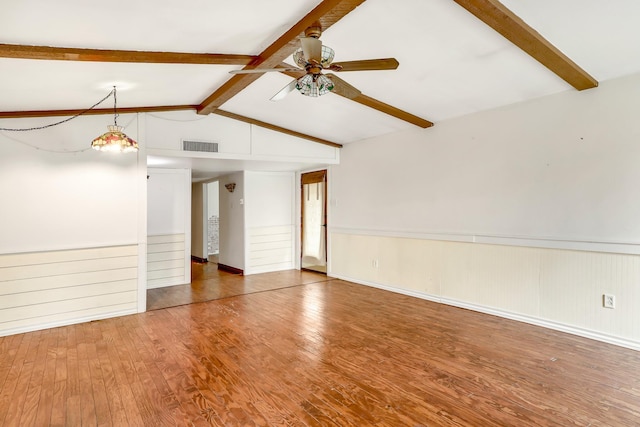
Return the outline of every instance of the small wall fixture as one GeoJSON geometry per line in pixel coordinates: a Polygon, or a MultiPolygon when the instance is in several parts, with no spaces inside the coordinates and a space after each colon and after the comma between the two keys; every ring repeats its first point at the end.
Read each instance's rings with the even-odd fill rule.
{"type": "Polygon", "coordinates": [[[112,92],[114,97],[114,125],[108,125],[108,131],[92,141],[91,146],[93,149],[101,151],[124,152],[134,152],[138,151],[138,143],[122,132],[122,127],[117,125],[117,106],[116,89],[115,85],[112,92]]]}
{"type": "Polygon", "coordinates": [[[234,183],[227,183],[229,184],[225,184],[225,188],[231,193],[234,192],[236,184],[234,183]]]}

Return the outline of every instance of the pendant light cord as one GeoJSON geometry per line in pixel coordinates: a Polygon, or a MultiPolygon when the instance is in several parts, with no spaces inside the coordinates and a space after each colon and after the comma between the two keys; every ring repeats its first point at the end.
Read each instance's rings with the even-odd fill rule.
{"type": "Polygon", "coordinates": [[[114,99],[114,126],[118,126],[117,123],[117,116],[118,118],[117,109],[117,97],[116,92],[117,94],[116,87],[117,86],[113,86],[113,90],[112,91],[114,99]]]}
{"type": "Polygon", "coordinates": [[[116,120],[117,115],[115,102],[116,98],[116,89],[115,85],[111,92],[99,101],[90,107],[83,111],[63,120],[43,126],[26,128],[0,128],[0,131],[9,131],[13,132],[30,131],[39,130],[48,128],[62,124],[74,119],[92,110],[109,98],[113,93],[114,99],[114,124],[117,125],[116,120]]]}

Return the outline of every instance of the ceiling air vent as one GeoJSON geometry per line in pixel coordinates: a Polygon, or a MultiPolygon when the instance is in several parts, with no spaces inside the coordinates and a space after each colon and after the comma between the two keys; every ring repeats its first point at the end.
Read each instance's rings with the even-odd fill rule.
{"type": "Polygon", "coordinates": [[[202,152],[218,152],[218,143],[214,142],[210,142],[189,140],[183,140],[183,151],[202,152]]]}

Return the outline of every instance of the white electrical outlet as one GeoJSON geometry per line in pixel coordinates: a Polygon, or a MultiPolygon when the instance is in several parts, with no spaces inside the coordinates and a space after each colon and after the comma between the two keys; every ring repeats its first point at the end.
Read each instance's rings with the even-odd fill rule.
{"type": "Polygon", "coordinates": [[[610,294],[603,294],[603,307],[606,308],[614,309],[615,307],[615,296],[610,294]]]}
{"type": "Polygon", "coordinates": [[[378,261],[379,260],[375,259],[373,260],[372,261],[372,267],[374,268],[378,268],[379,264],[378,265],[378,261]]]}

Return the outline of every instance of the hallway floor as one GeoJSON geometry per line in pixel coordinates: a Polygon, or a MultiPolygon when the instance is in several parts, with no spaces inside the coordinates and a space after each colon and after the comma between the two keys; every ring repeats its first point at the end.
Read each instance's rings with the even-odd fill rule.
{"type": "Polygon", "coordinates": [[[326,275],[307,271],[289,270],[285,271],[245,276],[218,270],[218,266],[215,262],[203,263],[192,262],[192,280],[190,284],[151,289],[147,290],[147,310],[154,310],[187,304],[220,299],[236,296],[326,281],[328,280],[326,275]]]}

